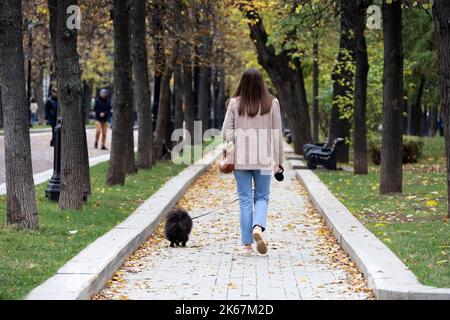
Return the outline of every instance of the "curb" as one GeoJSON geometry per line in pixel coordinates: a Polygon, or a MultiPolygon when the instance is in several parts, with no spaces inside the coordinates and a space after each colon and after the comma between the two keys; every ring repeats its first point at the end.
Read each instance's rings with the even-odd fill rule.
{"type": "MultiPolygon", "coordinates": [[[[373,291],[377,299],[384,300],[450,300],[450,288],[436,288],[420,284],[416,277],[400,259],[382,242],[356,219],[351,213],[329,190],[316,174],[307,169],[295,170],[296,176],[308,192],[309,197],[331,230],[340,245],[349,255],[364,275],[370,287],[373,291]]],[[[285,153],[293,153],[292,147],[285,145],[285,153]]]]}
{"type": "Polygon", "coordinates": [[[190,185],[211,166],[221,153],[221,144],[210,153],[169,180],[154,194],[149,198],[124,221],[102,236],[97,239],[59,269],[55,275],[31,291],[25,299],[30,300],[88,300],[96,293],[100,291],[127,257],[131,255],[154,231],[163,218],[182,196],[190,185]]]}

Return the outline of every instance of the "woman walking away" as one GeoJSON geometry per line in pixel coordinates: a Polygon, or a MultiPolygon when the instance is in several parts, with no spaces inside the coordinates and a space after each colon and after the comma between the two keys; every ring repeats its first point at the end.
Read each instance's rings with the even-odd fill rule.
{"type": "Polygon", "coordinates": [[[244,71],[236,91],[227,103],[227,110],[222,130],[222,135],[225,140],[234,144],[234,174],[236,181],[240,210],[240,218],[241,238],[243,246],[243,254],[247,255],[253,253],[252,244],[254,239],[256,243],[256,248],[259,254],[267,254],[267,245],[263,236],[266,226],[270,187],[272,172],[280,172],[283,160],[282,129],[279,101],[268,93],[261,74],[254,67],[244,71]],[[252,190],[252,181],[254,185],[254,190],[252,190]]]}

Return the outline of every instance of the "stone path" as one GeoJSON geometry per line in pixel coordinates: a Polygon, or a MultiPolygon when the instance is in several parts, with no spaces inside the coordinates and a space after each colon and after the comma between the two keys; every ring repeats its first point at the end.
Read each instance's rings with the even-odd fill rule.
{"type": "MultiPolygon", "coordinates": [[[[51,136],[51,132],[46,132],[44,133],[33,133],[30,135],[31,141],[32,161],[34,174],[53,168],[53,149],[50,145],[51,136]]],[[[110,153],[109,152],[93,148],[95,137],[95,129],[86,129],[87,134],[89,155],[90,158],[110,153]]],[[[4,143],[4,136],[0,136],[0,184],[4,183],[6,178],[5,175],[4,143]]],[[[111,143],[111,130],[108,130],[107,139],[107,146],[109,147],[111,143]]],[[[137,134],[135,137],[135,142],[137,142],[137,134]]]]}
{"type": "MultiPolygon", "coordinates": [[[[194,228],[186,248],[170,248],[164,238],[162,225],[135,254],[128,259],[106,286],[94,299],[359,299],[372,299],[373,296],[360,273],[339,246],[309,201],[304,190],[295,178],[292,171],[287,170],[285,182],[272,181],[272,185],[268,224],[266,235],[269,245],[268,255],[264,256],[259,255],[245,256],[240,255],[239,216],[238,204],[234,203],[227,208],[194,221],[194,228]]],[[[219,174],[216,166],[199,178],[177,205],[188,209],[193,217],[229,202],[236,198],[234,176],[219,174]]]]}

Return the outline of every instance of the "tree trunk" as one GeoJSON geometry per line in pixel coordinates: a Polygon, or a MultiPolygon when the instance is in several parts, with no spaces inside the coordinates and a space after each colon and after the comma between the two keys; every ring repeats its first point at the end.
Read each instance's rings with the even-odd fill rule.
{"type": "Polygon", "coordinates": [[[132,65],[134,80],[134,93],[136,109],[138,113],[138,166],[141,168],[151,168],[153,163],[153,129],[152,116],[151,97],[148,70],[146,39],[146,0],[133,0],[132,17],[132,30],[133,34],[132,51],[132,65]]]}
{"type": "Polygon", "coordinates": [[[2,106],[1,91],[1,85],[0,88],[0,128],[3,128],[3,110],[2,106]]]}
{"type": "MultiPolygon", "coordinates": [[[[350,122],[347,113],[353,109],[354,96],[353,98],[354,88],[354,73],[351,67],[355,62],[355,57],[356,39],[354,35],[356,28],[356,18],[357,6],[354,0],[340,0],[341,20],[340,43],[339,52],[337,58],[337,63],[334,68],[332,76],[333,84],[333,103],[330,123],[329,144],[332,144],[336,138],[348,138],[350,134],[350,122]]],[[[338,157],[339,162],[349,162],[349,144],[345,143],[339,152],[338,157]]]]}
{"type": "Polygon", "coordinates": [[[178,62],[175,67],[174,74],[174,85],[175,107],[175,118],[174,129],[178,129],[183,128],[184,115],[183,114],[183,84],[182,65],[178,62]]]}
{"type": "Polygon", "coordinates": [[[412,105],[412,114],[411,118],[412,122],[412,130],[411,134],[415,136],[422,136],[422,129],[421,131],[422,123],[422,116],[423,118],[422,106],[421,104],[424,88],[425,83],[425,79],[422,75],[419,85],[416,99],[415,104],[412,105]]]}
{"type": "Polygon", "coordinates": [[[38,105],[38,109],[37,113],[38,123],[40,124],[44,124],[45,122],[44,118],[45,118],[44,94],[43,87],[44,65],[40,63],[40,65],[37,72],[37,79],[35,80],[36,84],[35,89],[35,97],[37,101],[38,105]]]}
{"type": "Polygon", "coordinates": [[[402,193],[402,155],[403,153],[402,128],[400,124],[402,120],[403,90],[403,58],[402,35],[402,15],[401,0],[394,1],[390,4],[383,0],[384,66],[383,104],[382,127],[382,132],[380,190],[381,194],[394,193],[402,193]]]}
{"type": "Polygon", "coordinates": [[[446,0],[435,0],[433,10],[434,18],[436,27],[438,60],[438,69],[442,110],[442,115],[444,126],[445,145],[447,164],[447,179],[448,201],[448,216],[450,219],[450,59],[448,54],[450,51],[450,2],[446,0]]]}
{"type": "Polygon", "coordinates": [[[294,151],[297,153],[302,153],[304,144],[311,142],[311,126],[304,82],[302,66],[298,59],[292,61],[288,53],[284,51],[278,54],[275,53],[275,48],[271,45],[267,44],[268,36],[264,27],[262,20],[257,11],[253,8],[251,2],[240,8],[246,15],[249,20],[250,36],[256,47],[258,57],[258,61],[268,73],[271,80],[278,93],[281,106],[287,117],[288,121],[288,125],[292,133],[294,145],[294,151]],[[290,67],[293,62],[295,66],[295,71],[290,67]]]}
{"type": "Polygon", "coordinates": [[[186,129],[187,133],[191,136],[186,136],[186,140],[190,138],[190,141],[186,141],[186,145],[193,145],[194,128],[195,114],[194,95],[192,87],[193,83],[192,72],[192,64],[191,59],[192,51],[192,47],[189,43],[185,43],[182,47],[183,67],[183,97],[186,129]]]}
{"type": "Polygon", "coordinates": [[[152,1],[151,14],[151,27],[153,40],[154,54],[154,80],[153,101],[153,105],[152,110],[154,119],[157,118],[160,99],[161,91],[161,82],[165,67],[165,54],[164,31],[163,21],[165,10],[163,0],[156,0],[152,1]]]}
{"type": "Polygon", "coordinates": [[[114,88],[115,104],[114,108],[112,137],[110,163],[107,180],[107,185],[124,184],[127,171],[127,163],[128,155],[126,151],[129,143],[129,125],[132,118],[132,106],[130,103],[130,57],[129,34],[129,10],[128,1],[118,0],[114,0],[113,5],[113,10],[114,42],[115,46],[114,55],[114,88]]]}
{"type": "Polygon", "coordinates": [[[367,81],[369,69],[367,49],[366,41],[364,33],[365,27],[365,18],[369,1],[361,0],[358,4],[358,10],[356,14],[356,21],[355,36],[356,40],[355,55],[356,66],[355,77],[354,111],[354,139],[353,143],[354,147],[354,174],[368,174],[367,151],[367,139],[366,116],[367,86],[367,81]]]}
{"type": "Polygon", "coordinates": [[[87,147],[86,140],[82,138],[85,133],[84,123],[82,117],[82,92],[81,73],[78,56],[77,47],[77,30],[67,28],[67,15],[66,10],[69,5],[77,5],[77,0],[63,0],[56,3],[56,10],[51,11],[52,15],[56,13],[56,17],[52,17],[52,21],[56,21],[56,32],[52,33],[56,38],[51,41],[58,43],[54,48],[56,49],[54,58],[56,66],[61,120],[61,190],[59,198],[59,205],[61,209],[82,209],[83,205],[83,192],[88,183],[85,180],[87,147]]]}
{"type": "Polygon", "coordinates": [[[225,105],[226,101],[225,94],[225,80],[224,57],[224,49],[220,48],[218,51],[218,86],[217,101],[216,114],[217,128],[221,127],[224,120],[225,114],[225,105]]]}
{"type": "Polygon", "coordinates": [[[0,88],[0,104],[3,108],[6,183],[7,195],[7,221],[8,225],[32,229],[38,229],[38,217],[35,196],[35,190],[33,178],[28,116],[28,105],[26,98],[23,48],[22,19],[22,2],[18,0],[0,0],[0,88]]]}
{"type": "Polygon", "coordinates": [[[431,107],[430,116],[430,136],[434,137],[435,135],[436,137],[437,129],[438,111],[438,109],[436,105],[434,103],[431,107]]]}
{"type": "Polygon", "coordinates": [[[170,81],[173,73],[174,67],[175,62],[178,54],[178,49],[176,44],[174,48],[170,58],[166,65],[161,84],[161,96],[160,107],[158,111],[158,115],[156,128],[155,133],[155,155],[156,159],[161,159],[163,154],[163,148],[165,142],[167,144],[168,141],[164,141],[167,135],[166,135],[168,127],[170,120],[171,98],[170,81]]]}
{"type": "Polygon", "coordinates": [[[199,49],[200,56],[199,67],[199,95],[198,99],[199,119],[202,125],[202,134],[206,131],[209,126],[209,120],[210,116],[209,109],[211,82],[211,67],[210,69],[212,54],[212,38],[210,33],[211,27],[211,21],[212,11],[211,0],[202,0],[203,15],[200,19],[200,30],[202,34],[200,38],[202,46],[199,49]]]}
{"type": "Polygon", "coordinates": [[[318,143],[319,139],[319,46],[317,42],[314,42],[313,45],[313,99],[312,122],[312,139],[314,143],[318,143]]]}

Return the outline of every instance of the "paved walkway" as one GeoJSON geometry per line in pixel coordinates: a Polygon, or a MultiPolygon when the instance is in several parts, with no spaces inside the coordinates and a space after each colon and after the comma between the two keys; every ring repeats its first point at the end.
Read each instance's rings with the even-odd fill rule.
{"type": "MultiPolygon", "coordinates": [[[[53,168],[53,149],[50,145],[51,136],[51,132],[46,132],[44,133],[33,133],[30,135],[31,141],[32,160],[33,170],[33,174],[39,173],[53,168]]],[[[90,158],[110,153],[109,152],[93,148],[95,137],[95,129],[86,129],[87,134],[89,155],[90,158]]],[[[0,184],[4,183],[6,179],[5,175],[4,142],[4,136],[0,136],[0,184]]],[[[108,129],[107,140],[107,146],[110,147],[111,136],[112,132],[108,129]]],[[[135,144],[137,141],[137,133],[135,136],[135,144]]]]}
{"type": "MultiPolygon", "coordinates": [[[[361,274],[338,245],[307,198],[305,191],[294,177],[292,172],[287,171],[285,181],[280,183],[274,180],[272,186],[268,229],[266,235],[269,245],[268,256],[244,256],[240,255],[239,218],[238,204],[234,203],[225,209],[194,221],[194,227],[187,248],[170,248],[164,238],[162,224],[157,230],[139,250],[125,262],[123,266],[94,299],[372,299],[372,293],[367,287],[361,274]]],[[[234,199],[236,194],[233,176],[220,174],[216,168],[212,168],[195,182],[178,205],[188,209],[195,216],[217,207],[234,199]]]]}

